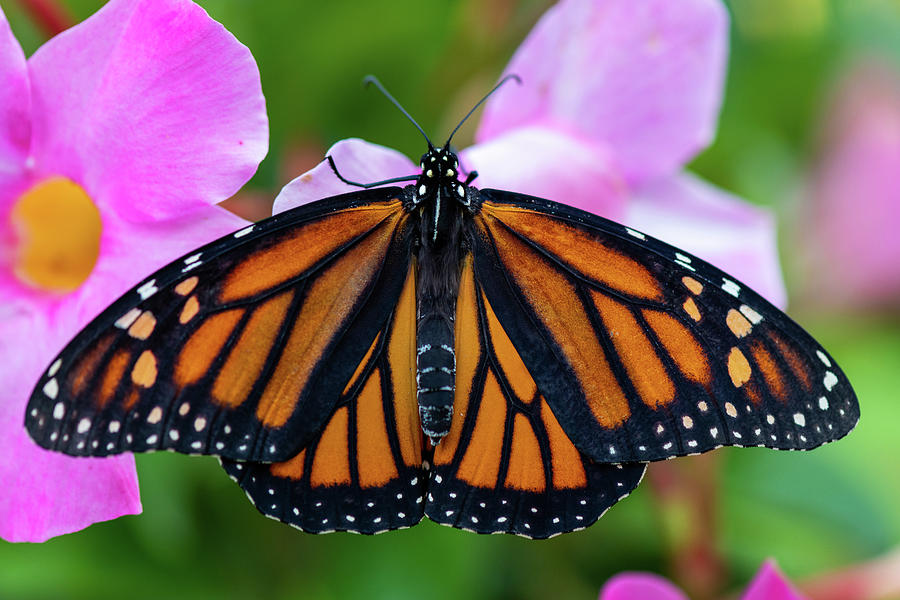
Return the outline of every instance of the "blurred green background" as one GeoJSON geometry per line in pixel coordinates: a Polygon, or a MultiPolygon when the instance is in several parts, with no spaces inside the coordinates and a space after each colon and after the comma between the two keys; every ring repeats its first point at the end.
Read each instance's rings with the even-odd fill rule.
{"type": "MultiPolygon", "coordinates": [[[[719,450],[715,461],[687,457],[676,461],[690,469],[718,468],[711,546],[724,558],[728,586],[736,589],[749,579],[764,559],[773,556],[792,579],[801,580],[883,555],[900,544],[899,467],[900,312],[896,305],[831,307],[804,293],[802,233],[807,211],[802,194],[822,152],[823,130],[839,82],[861,57],[874,57],[900,73],[900,3],[887,1],[735,0],[727,3],[732,16],[731,51],[726,95],[716,141],[690,167],[712,182],[774,212],[778,217],[781,253],[792,300],[789,313],[815,335],[841,363],[859,395],[864,417],[849,438],[811,453],[781,453],[757,449],[719,450]]],[[[236,597],[295,598],[594,598],[607,578],[620,570],[650,570],[680,580],[670,552],[678,546],[681,508],[666,506],[647,482],[589,530],[539,542],[504,536],[479,536],[425,522],[412,529],[371,537],[344,534],[310,536],[261,517],[213,460],[163,454],[137,457],[145,513],[106,523],[41,544],[0,544],[0,598],[236,597]]],[[[356,135],[419,156],[422,139],[381,97],[359,85],[364,74],[376,73],[432,136],[440,139],[500,74],[507,60],[550,2],[534,0],[385,1],[201,0],[201,4],[251,49],[259,64],[270,117],[271,149],[258,174],[229,207],[255,219],[266,215],[279,187],[318,162],[330,143],[356,135]]],[[[28,55],[47,38],[13,0],[2,5],[28,55]]],[[[86,18],[103,3],[98,0],[62,1],[77,21],[86,18]]],[[[455,140],[462,148],[472,138],[470,127],[455,140]]]]}

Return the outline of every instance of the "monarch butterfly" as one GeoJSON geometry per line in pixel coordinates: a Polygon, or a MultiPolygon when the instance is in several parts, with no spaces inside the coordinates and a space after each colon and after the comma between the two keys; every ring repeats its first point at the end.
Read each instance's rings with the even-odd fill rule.
{"type": "MultiPolygon", "coordinates": [[[[854,392],[833,359],[790,318],[735,279],[698,258],[630,228],[556,202],[505,191],[473,188],[474,172],[461,180],[459,160],[449,144],[459,125],[441,148],[429,143],[418,174],[369,185],[343,180],[366,189],[328,198],[279,214],[211,243],[152,274],[104,311],[67,345],[38,382],[27,407],[26,428],[40,446],[78,456],[170,449],[188,454],[215,454],[261,512],[309,532],[349,531],[371,533],[411,526],[424,518],[481,533],[508,532],[538,539],[586,527],[638,485],[648,462],[707,451],[725,445],[810,449],[848,434],[860,415],[854,392]],[[415,180],[404,188],[373,186],[415,180]]],[[[370,79],[412,121],[375,78],[370,79]]]]}

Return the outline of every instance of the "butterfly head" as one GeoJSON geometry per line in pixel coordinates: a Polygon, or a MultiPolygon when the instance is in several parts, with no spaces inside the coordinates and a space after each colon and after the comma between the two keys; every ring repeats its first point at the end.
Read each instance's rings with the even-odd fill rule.
{"type": "Polygon", "coordinates": [[[459,163],[457,155],[451,150],[447,148],[436,148],[432,147],[422,157],[420,163],[421,173],[416,182],[416,204],[429,200],[440,202],[439,198],[446,200],[454,198],[459,202],[464,203],[466,198],[466,185],[458,180],[459,170],[459,163]]]}

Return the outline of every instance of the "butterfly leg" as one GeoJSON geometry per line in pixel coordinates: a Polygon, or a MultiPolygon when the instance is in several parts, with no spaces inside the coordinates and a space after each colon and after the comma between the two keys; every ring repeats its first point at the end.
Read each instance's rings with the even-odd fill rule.
{"type": "Polygon", "coordinates": [[[326,159],[337,178],[345,184],[366,189],[386,184],[408,181],[412,181],[418,179],[419,175],[412,175],[399,177],[368,183],[361,183],[352,181],[347,179],[340,174],[332,157],[329,154],[326,159]]]}

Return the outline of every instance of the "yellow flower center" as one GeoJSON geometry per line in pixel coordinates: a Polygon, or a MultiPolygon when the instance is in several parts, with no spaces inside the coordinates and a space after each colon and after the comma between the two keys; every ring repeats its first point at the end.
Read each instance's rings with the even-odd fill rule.
{"type": "Polygon", "coordinates": [[[53,177],[37,184],[20,197],[14,206],[11,215],[12,222],[19,239],[15,259],[15,272],[19,279],[34,287],[55,292],[71,292],[85,281],[91,272],[98,258],[102,225],[99,211],[84,189],[74,182],[64,177],[53,177]]]}

